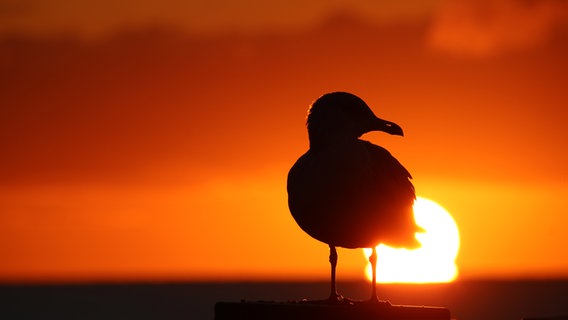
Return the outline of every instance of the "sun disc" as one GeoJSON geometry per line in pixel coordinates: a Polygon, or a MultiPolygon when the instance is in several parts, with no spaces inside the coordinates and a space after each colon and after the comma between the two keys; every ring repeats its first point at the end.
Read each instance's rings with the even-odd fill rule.
{"type": "MultiPolygon", "coordinates": [[[[450,213],[434,201],[419,196],[414,203],[414,217],[417,224],[423,228],[426,232],[415,234],[417,239],[421,244],[420,248],[413,250],[393,248],[382,244],[376,247],[378,256],[377,269],[377,281],[383,283],[400,282],[422,283],[433,282],[450,282],[456,278],[458,270],[455,262],[459,249],[460,240],[457,225],[450,213]]],[[[371,268],[369,263],[366,271],[368,279],[371,279],[371,268]]],[[[366,257],[370,255],[370,249],[364,249],[366,257]]]]}

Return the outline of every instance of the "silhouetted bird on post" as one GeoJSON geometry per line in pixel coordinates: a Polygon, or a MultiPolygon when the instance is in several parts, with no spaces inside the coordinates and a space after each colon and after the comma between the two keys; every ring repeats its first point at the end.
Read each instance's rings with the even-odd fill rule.
{"type": "Polygon", "coordinates": [[[395,247],[415,248],[420,245],[414,234],[422,230],[415,222],[412,208],[415,198],[415,193],[410,174],[386,149],[360,139],[361,135],[371,131],[381,131],[394,135],[404,136],[400,126],[377,117],[362,99],[352,94],[344,92],[334,92],[323,95],[312,104],[308,112],[307,123],[310,147],[308,151],[298,159],[289,172],[287,185],[289,209],[299,226],[312,237],[329,245],[331,269],[331,290],[329,301],[340,301],[344,298],[336,292],[335,279],[335,272],[337,261],[336,247],[355,248],[372,248],[372,253],[369,259],[373,269],[371,301],[378,301],[376,294],[376,267],[377,257],[375,248],[380,242],[395,247]]]}

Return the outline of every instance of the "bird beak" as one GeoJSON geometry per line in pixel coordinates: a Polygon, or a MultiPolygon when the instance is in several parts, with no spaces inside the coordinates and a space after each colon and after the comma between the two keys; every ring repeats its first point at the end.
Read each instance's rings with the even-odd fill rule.
{"type": "Polygon", "coordinates": [[[394,135],[404,136],[402,128],[398,125],[392,122],[381,119],[377,117],[374,119],[371,130],[374,131],[381,131],[394,135]]]}

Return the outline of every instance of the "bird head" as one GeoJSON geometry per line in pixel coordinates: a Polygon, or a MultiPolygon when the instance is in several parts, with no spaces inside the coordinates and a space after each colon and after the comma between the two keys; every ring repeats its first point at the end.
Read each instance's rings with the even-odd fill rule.
{"type": "Polygon", "coordinates": [[[325,94],[317,99],[310,107],[308,112],[307,123],[310,144],[332,141],[336,139],[347,138],[355,139],[368,132],[373,131],[380,131],[395,135],[403,136],[402,128],[395,123],[378,118],[363,100],[357,96],[346,92],[333,92],[325,94]]]}

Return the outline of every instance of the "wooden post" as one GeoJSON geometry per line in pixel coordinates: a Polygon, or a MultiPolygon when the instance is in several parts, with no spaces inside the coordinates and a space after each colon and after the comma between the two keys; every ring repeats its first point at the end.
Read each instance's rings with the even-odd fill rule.
{"type": "Polygon", "coordinates": [[[258,302],[242,301],[240,302],[218,302],[215,306],[215,320],[265,320],[269,319],[280,320],[288,319],[299,320],[309,319],[342,320],[352,319],[365,320],[375,320],[379,319],[388,320],[451,320],[450,312],[447,308],[437,307],[393,305],[387,302],[373,303],[362,302],[329,304],[329,303],[303,301],[293,302],[258,302]]]}

